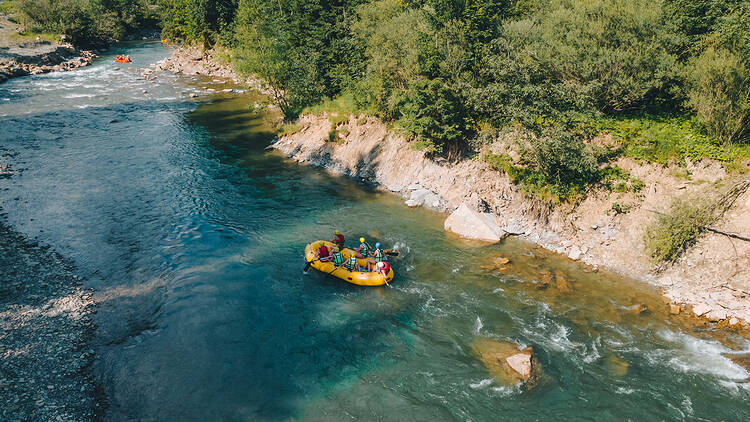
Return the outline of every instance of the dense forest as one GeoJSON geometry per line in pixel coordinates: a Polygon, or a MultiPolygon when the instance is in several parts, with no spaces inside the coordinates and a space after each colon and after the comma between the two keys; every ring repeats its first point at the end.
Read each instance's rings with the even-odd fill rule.
{"type": "Polygon", "coordinates": [[[637,189],[620,171],[601,165],[619,154],[659,162],[685,158],[714,158],[732,165],[750,158],[750,0],[222,0],[18,0],[15,8],[39,25],[65,33],[81,45],[94,45],[121,38],[124,33],[151,24],[158,12],[162,32],[168,39],[223,49],[239,72],[260,77],[270,85],[275,100],[289,119],[321,103],[347,113],[364,113],[379,116],[412,139],[414,147],[453,157],[475,151],[510,130],[524,140],[520,158],[489,154],[482,157],[532,191],[540,189],[558,199],[575,195],[591,184],[614,183],[637,189]],[[613,149],[594,145],[589,141],[602,132],[612,133],[622,141],[613,149]]]}
{"type": "Polygon", "coordinates": [[[295,0],[162,0],[163,32],[171,39],[226,48],[238,70],[264,78],[277,94],[276,100],[289,118],[322,101],[345,112],[373,114],[391,123],[414,141],[414,146],[449,156],[475,150],[507,130],[526,136],[520,160],[498,155],[484,157],[533,191],[535,186],[559,198],[574,195],[588,185],[623,179],[617,171],[600,165],[620,153],[658,162],[687,156],[731,161],[747,158],[750,121],[750,3],[746,0],[295,0]],[[617,151],[591,146],[588,140],[605,130],[625,139],[617,151]]]}
{"type": "Polygon", "coordinates": [[[55,41],[58,35],[63,35],[66,40],[80,48],[100,48],[144,30],[158,29],[160,22],[156,0],[11,0],[9,1],[0,1],[0,12],[9,15],[24,26],[28,34],[50,34],[55,41]]]}

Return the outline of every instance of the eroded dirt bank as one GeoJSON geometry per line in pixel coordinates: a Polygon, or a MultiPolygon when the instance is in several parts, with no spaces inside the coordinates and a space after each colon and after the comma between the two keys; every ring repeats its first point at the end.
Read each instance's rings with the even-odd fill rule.
{"type": "MultiPolygon", "coordinates": [[[[715,233],[707,233],[674,265],[656,273],[643,251],[643,237],[645,226],[656,217],[655,211],[664,211],[672,199],[684,195],[698,195],[703,183],[731,179],[718,163],[689,163],[690,181],[674,176],[674,169],[638,163],[630,159],[621,159],[616,164],[646,183],[639,193],[601,191],[590,194],[578,207],[549,206],[526,195],[504,175],[480,160],[463,160],[457,163],[427,159],[422,152],[413,150],[403,137],[388,131],[384,124],[374,119],[352,118],[338,126],[338,142],[327,142],[331,123],[327,117],[307,115],[299,118],[297,131],[280,139],[273,147],[295,160],[324,168],[333,172],[374,182],[383,188],[402,195],[410,205],[430,207],[442,211],[451,211],[465,201],[485,206],[496,215],[504,228],[546,248],[596,268],[603,268],[656,284],[672,302],[672,312],[689,310],[711,321],[732,326],[747,325],[750,320],[750,243],[731,239],[715,233]],[[627,213],[612,212],[615,203],[630,207],[627,213]]],[[[727,232],[750,233],[750,189],[738,199],[716,227],[727,232]]]]}

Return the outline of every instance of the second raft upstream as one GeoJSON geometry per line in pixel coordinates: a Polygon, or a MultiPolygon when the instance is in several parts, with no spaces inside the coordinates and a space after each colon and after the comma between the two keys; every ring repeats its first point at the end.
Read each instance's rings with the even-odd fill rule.
{"type": "MultiPolygon", "coordinates": [[[[385,281],[380,273],[376,272],[369,272],[349,271],[344,266],[337,269],[332,262],[322,262],[318,260],[313,261],[315,257],[315,252],[321,245],[325,245],[330,249],[336,247],[333,243],[321,240],[312,242],[305,247],[305,257],[307,262],[311,262],[312,267],[324,273],[337,277],[350,283],[365,286],[378,286],[383,285],[393,280],[394,276],[392,267],[388,273],[385,281]]],[[[341,252],[345,260],[354,255],[354,251],[348,248],[344,248],[341,252]]],[[[358,264],[363,267],[367,265],[367,259],[358,259],[358,264]]]]}

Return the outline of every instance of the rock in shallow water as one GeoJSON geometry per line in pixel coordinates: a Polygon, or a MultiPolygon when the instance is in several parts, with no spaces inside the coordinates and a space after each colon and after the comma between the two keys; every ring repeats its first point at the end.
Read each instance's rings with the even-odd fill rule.
{"type": "Polygon", "coordinates": [[[515,385],[520,383],[526,388],[532,388],[537,384],[539,377],[539,366],[531,346],[519,351],[518,344],[497,341],[485,338],[476,338],[470,346],[496,381],[502,385],[515,385]]]}

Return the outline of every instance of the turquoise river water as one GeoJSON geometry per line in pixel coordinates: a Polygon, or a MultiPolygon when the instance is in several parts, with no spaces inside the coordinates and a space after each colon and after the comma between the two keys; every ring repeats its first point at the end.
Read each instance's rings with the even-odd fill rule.
{"type": "MultiPolygon", "coordinates": [[[[101,387],[102,420],[202,421],[207,420],[386,421],[611,420],[750,420],[748,371],[728,358],[750,348],[746,339],[668,316],[662,299],[649,286],[591,270],[513,238],[495,246],[477,247],[449,236],[441,229],[444,215],[404,206],[401,199],[350,180],[294,163],[265,148],[273,141],[274,115],[252,105],[262,97],[251,92],[220,92],[233,87],[220,81],[163,74],[152,82],[106,55],[89,67],[75,71],[14,79],[0,86],[0,154],[19,174],[0,181],[0,203],[14,229],[47,243],[74,260],[97,299],[94,376],[101,387]],[[352,240],[362,235],[400,249],[402,256],[392,261],[397,275],[392,288],[360,288],[315,272],[303,274],[303,246],[313,239],[329,239],[336,227],[352,240]],[[530,391],[497,383],[473,350],[478,338],[533,346],[543,371],[539,385],[530,391]],[[536,289],[546,270],[569,282],[566,288],[536,289]],[[480,268],[499,253],[512,261],[501,273],[480,268]],[[651,311],[637,315],[629,309],[644,302],[651,311]]],[[[157,42],[123,46],[139,68],[165,57],[169,52],[157,42]]]]}

